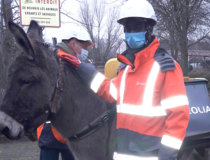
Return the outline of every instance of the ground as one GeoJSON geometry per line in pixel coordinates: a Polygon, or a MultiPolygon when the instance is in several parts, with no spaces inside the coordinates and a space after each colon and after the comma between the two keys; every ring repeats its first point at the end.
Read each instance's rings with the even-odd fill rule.
{"type": "MultiPolygon", "coordinates": [[[[28,138],[24,137],[20,140],[16,141],[12,141],[8,140],[1,135],[0,138],[0,160],[39,160],[39,156],[40,150],[38,146],[38,142],[31,142],[28,138]]],[[[61,158],[59,159],[61,160],[61,158]]]]}
{"type": "MultiPolygon", "coordinates": [[[[32,142],[25,137],[17,141],[12,141],[8,140],[1,135],[0,136],[0,160],[39,160],[39,156],[40,150],[37,142],[32,142]]],[[[185,155],[180,159],[178,160],[210,160],[210,149],[206,149],[206,153],[203,159],[195,150],[185,150],[185,155]]],[[[61,157],[58,159],[61,160],[61,157]]]]}

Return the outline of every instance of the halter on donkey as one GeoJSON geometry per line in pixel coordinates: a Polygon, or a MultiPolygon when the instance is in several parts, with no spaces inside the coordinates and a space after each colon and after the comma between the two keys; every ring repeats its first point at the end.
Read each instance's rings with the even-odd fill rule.
{"type": "MultiPolygon", "coordinates": [[[[35,130],[38,126],[47,121],[55,94],[55,90],[60,71],[59,66],[59,58],[53,50],[49,46],[42,43],[38,24],[34,21],[32,21],[26,35],[22,28],[13,23],[8,24],[11,32],[12,32],[20,49],[20,53],[11,64],[8,73],[8,81],[6,90],[1,107],[1,110],[13,117],[17,121],[24,126],[27,132],[35,130]]],[[[115,105],[104,101],[100,98],[87,86],[80,80],[75,71],[68,63],[62,61],[63,67],[63,72],[62,76],[63,90],[60,92],[56,101],[56,113],[50,115],[50,119],[52,124],[60,134],[68,140],[68,145],[76,160],[85,160],[112,160],[115,144],[116,120],[114,115],[108,123],[106,123],[95,132],[85,138],[77,140],[78,133],[82,134],[81,137],[84,137],[83,132],[85,127],[92,123],[94,128],[100,126],[100,120],[104,121],[107,117],[106,112],[114,108],[115,105]],[[104,117],[100,116],[105,113],[104,117]],[[74,138],[67,139],[73,136],[74,138]],[[77,135],[76,137],[72,135],[77,135]]],[[[59,90],[61,86],[58,85],[59,90]]]]}

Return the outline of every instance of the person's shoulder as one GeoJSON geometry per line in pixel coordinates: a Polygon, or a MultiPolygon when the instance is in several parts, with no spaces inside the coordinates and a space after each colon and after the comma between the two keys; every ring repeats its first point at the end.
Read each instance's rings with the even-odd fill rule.
{"type": "Polygon", "coordinates": [[[156,50],[154,57],[155,61],[159,64],[161,72],[163,73],[170,70],[175,70],[177,65],[176,64],[175,60],[174,59],[164,48],[160,47],[156,50]]]}

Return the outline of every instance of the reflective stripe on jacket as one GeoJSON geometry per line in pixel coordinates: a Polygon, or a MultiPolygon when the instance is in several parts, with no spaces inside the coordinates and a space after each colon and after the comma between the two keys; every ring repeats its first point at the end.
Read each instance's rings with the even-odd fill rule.
{"type": "Polygon", "coordinates": [[[170,159],[175,156],[180,148],[185,135],[187,126],[189,121],[189,107],[184,84],[182,71],[179,65],[175,61],[176,69],[167,71],[163,73],[161,72],[159,64],[154,60],[154,55],[159,46],[159,42],[156,38],[148,47],[136,54],[134,64],[131,64],[129,60],[122,55],[118,55],[118,60],[128,65],[126,67],[120,70],[117,78],[110,80],[106,79],[102,74],[98,73],[93,79],[91,85],[92,90],[105,100],[111,102],[117,102],[117,129],[125,132],[118,134],[118,138],[119,140],[117,146],[120,157],[129,155],[133,155],[138,157],[148,157],[149,156],[154,159],[157,154],[161,160],[166,159],[170,159]],[[123,140],[126,143],[122,143],[123,140]]]}

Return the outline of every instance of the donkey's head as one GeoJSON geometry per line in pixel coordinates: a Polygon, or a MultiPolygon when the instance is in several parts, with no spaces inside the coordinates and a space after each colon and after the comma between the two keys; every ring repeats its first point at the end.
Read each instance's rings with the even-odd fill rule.
{"type": "Polygon", "coordinates": [[[20,54],[16,57],[9,68],[8,72],[7,81],[7,85],[5,95],[1,106],[1,110],[9,115],[25,127],[25,129],[31,128],[33,125],[34,129],[46,121],[51,103],[51,99],[55,89],[55,83],[58,76],[58,58],[56,58],[55,54],[52,49],[48,46],[42,43],[42,36],[40,28],[36,21],[31,21],[27,34],[23,30],[23,29],[16,24],[12,22],[9,23],[9,28],[15,39],[18,46],[20,50],[20,54]]]}

